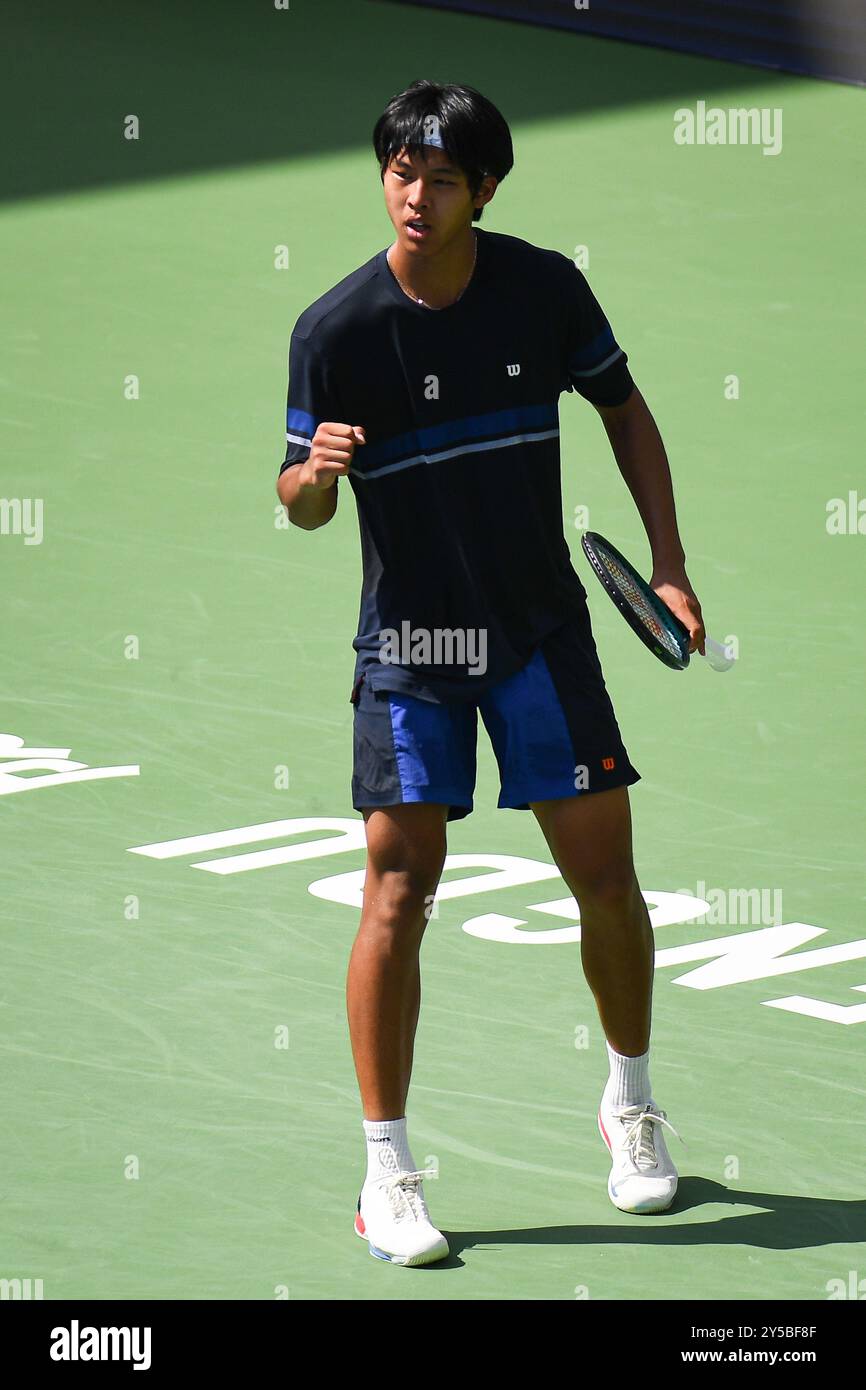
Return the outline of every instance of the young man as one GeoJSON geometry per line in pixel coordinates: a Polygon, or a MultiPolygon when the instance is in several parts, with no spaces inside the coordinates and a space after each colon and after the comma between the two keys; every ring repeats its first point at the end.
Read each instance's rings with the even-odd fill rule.
{"type": "Polygon", "coordinates": [[[328,522],[336,511],[338,477],[347,477],[358,505],[364,573],[351,700],[354,705],[353,804],[364,816],[368,854],[361,920],[347,972],[347,1007],[369,1158],[354,1225],[375,1256],[404,1265],[428,1264],[449,1254],[445,1237],[432,1225],[406,1134],[406,1108],[420,1000],[419,949],[446,854],[446,823],[472,811],[478,711],[491,738],[501,775],[499,806],[532,810],[580,911],[582,962],[607,1041],[610,1069],[597,1120],[613,1160],[607,1191],[618,1209],[634,1212],[664,1211],[673,1200],[678,1177],[662,1136],[667,1117],[652,1098],[648,1067],[654,951],[652,930],[633,867],[628,786],[639,780],[621,739],[591,631],[585,591],[571,564],[563,530],[557,397],[574,388],[597,408],[646,528],[653,554],[652,587],[690,628],[691,650],[705,650],[700,606],[686,575],[664,446],[610,326],[584,277],[564,254],[472,227],[514,163],[509,130],[498,109],[472,88],[418,81],[390,102],[372,134],[395,241],[307,308],[295,324],[290,347],[286,458],[276,487],[293,523],[310,531],[328,522]]]}

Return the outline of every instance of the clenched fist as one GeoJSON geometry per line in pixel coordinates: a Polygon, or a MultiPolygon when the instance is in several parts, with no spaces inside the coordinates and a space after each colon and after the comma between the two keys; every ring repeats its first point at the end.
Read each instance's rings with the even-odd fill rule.
{"type": "Polygon", "coordinates": [[[348,474],[356,446],[366,444],[363,427],[331,422],[321,422],[313,437],[310,455],[298,471],[299,484],[303,490],[323,490],[333,486],[338,476],[348,474]]]}

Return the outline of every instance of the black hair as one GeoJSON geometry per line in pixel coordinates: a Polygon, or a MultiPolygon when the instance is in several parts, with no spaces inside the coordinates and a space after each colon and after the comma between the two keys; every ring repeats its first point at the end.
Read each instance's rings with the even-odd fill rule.
{"type": "MultiPolygon", "coordinates": [[[[373,129],[373,142],[382,181],[391,160],[403,150],[413,157],[423,152],[428,155],[431,147],[424,145],[425,117],[437,117],[445,154],[465,173],[471,196],[476,196],[485,177],[494,176],[501,183],[513,166],[513,149],[509,127],[498,109],[474,88],[419,79],[402,92],[392,97],[373,129]]],[[[473,222],[481,220],[483,209],[473,209],[473,222]]]]}

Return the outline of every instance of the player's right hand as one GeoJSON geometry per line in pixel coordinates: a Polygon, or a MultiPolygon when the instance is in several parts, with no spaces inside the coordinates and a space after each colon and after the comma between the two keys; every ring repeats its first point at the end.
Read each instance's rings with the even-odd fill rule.
{"type": "Polygon", "coordinates": [[[333,486],[339,476],[347,474],[350,468],[356,445],[366,443],[364,427],[332,422],[321,422],[317,428],[312,443],[310,455],[299,471],[299,480],[301,487],[322,490],[333,486]]]}

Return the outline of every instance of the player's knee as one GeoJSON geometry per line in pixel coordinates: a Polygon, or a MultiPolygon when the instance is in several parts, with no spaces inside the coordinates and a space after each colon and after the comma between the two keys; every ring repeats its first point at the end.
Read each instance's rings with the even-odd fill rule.
{"type": "Polygon", "coordinates": [[[582,913],[589,911],[601,912],[608,916],[625,915],[632,909],[639,889],[632,863],[615,863],[597,869],[576,886],[575,894],[582,913]]]}
{"type": "Polygon", "coordinates": [[[368,887],[365,917],[379,929],[394,932],[422,931],[429,919],[439,874],[432,868],[426,871],[414,870],[389,870],[376,874],[368,887]]]}

